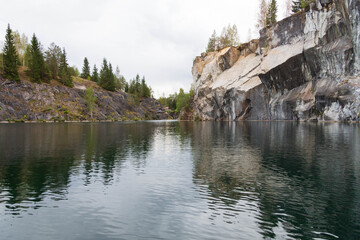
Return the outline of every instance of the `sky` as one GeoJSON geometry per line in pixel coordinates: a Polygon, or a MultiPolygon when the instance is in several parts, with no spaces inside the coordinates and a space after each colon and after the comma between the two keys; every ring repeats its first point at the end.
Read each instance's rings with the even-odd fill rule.
{"type": "MultiPolygon", "coordinates": [[[[1,11],[0,18],[0,46],[3,42],[8,22],[13,30],[17,30],[30,38],[35,33],[45,50],[53,42],[67,51],[69,66],[75,66],[81,71],[84,57],[88,58],[91,68],[95,63],[99,69],[104,57],[112,63],[114,69],[118,65],[121,73],[128,80],[134,77],[138,74],[145,77],[148,84],[153,88],[155,98],[177,92],[182,88],[188,92],[193,81],[191,71],[193,60],[204,51],[207,45],[208,39],[214,30],[221,34],[221,29],[229,24],[237,26],[241,42],[246,42],[249,37],[249,29],[251,29],[251,38],[256,38],[258,34],[255,28],[257,18],[259,1],[255,0],[224,0],[220,1],[208,0],[58,0],[0,0],[1,11]]],[[[280,19],[282,15],[282,2],[279,8],[280,19]]]]}

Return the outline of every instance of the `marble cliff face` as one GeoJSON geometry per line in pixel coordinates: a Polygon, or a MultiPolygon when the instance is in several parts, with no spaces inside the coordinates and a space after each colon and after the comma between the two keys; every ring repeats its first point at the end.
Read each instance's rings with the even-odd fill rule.
{"type": "Polygon", "coordinates": [[[311,5],[310,11],[295,14],[273,25],[260,31],[260,39],[249,42],[238,47],[230,47],[217,51],[203,54],[194,60],[192,72],[194,79],[195,98],[194,98],[195,114],[204,120],[315,120],[358,121],[360,116],[360,0],[318,0],[311,5]]]}

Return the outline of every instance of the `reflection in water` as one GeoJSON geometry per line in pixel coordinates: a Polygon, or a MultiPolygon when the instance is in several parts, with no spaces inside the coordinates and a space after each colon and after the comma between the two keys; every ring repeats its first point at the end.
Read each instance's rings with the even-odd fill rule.
{"type": "MultiPolygon", "coordinates": [[[[359,141],[359,127],[339,124],[311,124],[280,122],[276,123],[253,122],[255,123],[206,123],[194,128],[194,154],[195,168],[194,179],[201,184],[206,184],[213,198],[209,202],[209,208],[213,210],[215,215],[219,208],[227,208],[233,210],[232,216],[239,210],[253,213],[264,237],[274,238],[286,232],[288,237],[310,239],[318,237],[330,238],[336,236],[349,239],[360,234],[359,216],[360,190],[359,182],[360,178],[359,163],[360,156],[359,141]],[[244,205],[239,207],[239,200],[244,205]]],[[[224,218],[230,215],[223,211],[224,218]]],[[[235,216],[231,221],[237,220],[235,216]]]]}
{"type": "Polygon", "coordinates": [[[0,214],[4,221],[0,223],[0,238],[22,239],[29,234],[35,238],[70,239],[123,239],[147,237],[161,239],[266,239],[270,238],[303,239],[355,239],[360,237],[360,130],[359,125],[294,123],[290,122],[243,122],[239,123],[187,122],[145,122],[140,123],[54,124],[28,124],[0,125],[0,214]],[[36,228],[31,224],[35,221],[39,224],[36,228]]]}

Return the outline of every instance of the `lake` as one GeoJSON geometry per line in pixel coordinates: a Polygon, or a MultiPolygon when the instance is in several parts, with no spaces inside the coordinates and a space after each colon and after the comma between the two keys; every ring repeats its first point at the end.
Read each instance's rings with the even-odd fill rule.
{"type": "Polygon", "coordinates": [[[360,126],[355,124],[278,122],[200,122],[149,121],[145,122],[102,123],[0,124],[0,239],[253,239],[360,239],[360,126]]]}

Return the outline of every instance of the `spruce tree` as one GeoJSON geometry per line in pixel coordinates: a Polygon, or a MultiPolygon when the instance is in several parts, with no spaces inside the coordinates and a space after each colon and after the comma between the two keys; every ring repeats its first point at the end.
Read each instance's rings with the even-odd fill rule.
{"type": "Polygon", "coordinates": [[[115,91],[115,82],[114,75],[112,71],[112,66],[110,63],[108,64],[106,59],[104,57],[102,68],[100,72],[100,86],[105,89],[111,91],[115,91]]]}
{"type": "Polygon", "coordinates": [[[41,51],[40,43],[34,34],[31,41],[30,52],[29,67],[29,71],[30,77],[33,82],[41,83],[41,81],[43,81],[48,82],[49,78],[48,77],[48,71],[46,67],[43,54],[41,51]]]}
{"type": "Polygon", "coordinates": [[[106,89],[110,91],[115,91],[115,78],[114,76],[112,66],[110,62],[109,64],[109,68],[108,72],[107,76],[108,74],[108,79],[106,80],[108,80],[106,89]]]}
{"type": "Polygon", "coordinates": [[[108,66],[107,61],[104,57],[102,67],[100,71],[100,80],[99,85],[104,88],[104,86],[106,83],[106,78],[107,76],[106,75],[108,70],[108,66]]]}
{"type": "Polygon", "coordinates": [[[20,80],[18,72],[18,68],[19,60],[16,50],[14,38],[10,25],[8,25],[7,32],[5,38],[5,44],[3,50],[3,73],[4,77],[9,79],[13,81],[20,82],[20,80]]]}
{"type": "Polygon", "coordinates": [[[98,70],[96,66],[97,65],[94,65],[93,70],[92,77],[91,75],[91,80],[95,82],[99,82],[99,77],[98,70]]]}
{"type": "Polygon", "coordinates": [[[90,68],[89,63],[87,58],[85,57],[82,70],[81,78],[88,79],[90,76],[90,68]]]}
{"type": "Polygon", "coordinates": [[[268,26],[273,24],[277,22],[277,4],[276,0],[271,0],[271,2],[268,8],[268,11],[266,19],[266,23],[268,26]]]}
{"type": "Polygon", "coordinates": [[[60,82],[65,85],[71,87],[73,87],[73,84],[71,75],[69,69],[69,65],[68,67],[66,52],[64,48],[61,57],[59,71],[60,82]]]}

